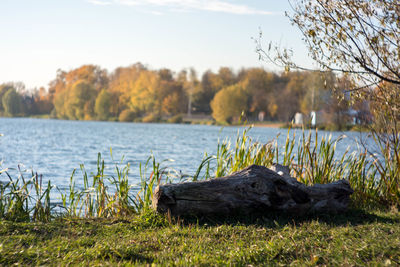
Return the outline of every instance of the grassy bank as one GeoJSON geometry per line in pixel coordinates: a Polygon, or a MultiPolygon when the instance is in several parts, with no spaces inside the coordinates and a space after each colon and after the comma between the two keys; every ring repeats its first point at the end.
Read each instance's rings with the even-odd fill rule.
{"type": "Polygon", "coordinates": [[[48,223],[19,223],[7,221],[0,221],[0,264],[5,266],[13,264],[30,265],[58,265],[81,264],[85,265],[148,264],[153,263],[165,265],[280,265],[341,265],[348,266],[383,265],[392,266],[400,264],[400,213],[370,213],[359,210],[352,210],[343,215],[299,218],[291,218],[267,213],[264,217],[224,221],[202,219],[198,222],[169,220],[167,216],[157,215],[151,212],[145,212],[139,215],[122,218],[96,219],[74,219],[70,218],[58,219],[48,223]]]}
{"type": "Polygon", "coordinates": [[[21,264],[83,264],[92,265],[126,263],[156,263],[168,265],[285,265],[289,264],[302,265],[400,265],[400,153],[400,144],[395,142],[394,147],[375,139],[382,153],[376,155],[363,151],[346,152],[339,158],[336,153],[336,146],[341,140],[304,132],[299,137],[288,133],[285,144],[279,144],[274,140],[266,144],[257,143],[247,135],[248,129],[237,135],[236,141],[225,140],[218,143],[216,155],[204,155],[204,159],[192,174],[183,174],[168,167],[167,162],[157,162],[153,156],[139,166],[140,185],[132,185],[130,165],[114,160],[114,174],[105,174],[105,162],[99,153],[96,170],[87,171],[83,165],[71,175],[69,188],[63,191],[50,183],[43,185],[41,176],[33,172],[28,174],[21,171],[19,177],[11,177],[6,170],[0,170],[1,178],[6,177],[9,181],[0,183],[0,265],[21,264]],[[253,164],[268,166],[275,162],[290,166],[292,176],[306,184],[327,183],[346,178],[354,190],[350,211],[340,215],[311,215],[301,218],[273,213],[258,215],[252,217],[223,219],[213,218],[178,219],[156,214],[150,210],[153,189],[158,184],[173,181],[193,181],[224,176],[253,164]],[[62,205],[54,206],[50,197],[51,190],[60,190],[62,205]],[[83,187],[78,189],[75,185],[77,179],[83,180],[83,187]]]}

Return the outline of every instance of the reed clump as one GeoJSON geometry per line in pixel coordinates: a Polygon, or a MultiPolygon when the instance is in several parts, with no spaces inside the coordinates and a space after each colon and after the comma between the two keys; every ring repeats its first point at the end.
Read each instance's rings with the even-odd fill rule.
{"type": "Polygon", "coordinates": [[[42,176],[32,172],[29,178],[25,178],[24,173],[19,166],[18,171],[19,174],[17,178],[13,179],[6,169],[0,171],[0,175],[5,174],[8,179],[6,182],[0,182],[0,219],[5,219],[15,221],[41,221],[48,222],[52,217],[52,210],[50,196],[50,192],[53,187],[49,180],[45,188],[42,183],[42,176]]]}
{"type": "Polygon", "coordinates": [[[360,145],[358,150],[351,152],[347,149],[342,155],[338,155],[336,146],[345,136],[334,139],[329,135],[320,137],[317,130],[306,133],[303,129],[301,136],[297,138],[294,132],[291,136],[289,128],[284,146],[280,147],[276,140],[263,144],[253,140],[246,134],[250,128],[245,130],[242,134],[238,133],[234,146],[227,140],[219,144],[216,157],[215,176],[218,177],[230,174],[252,164],[262,165],[268,167],[275,163],[279,163],[288,166],[291,171],[291,175],[299,181],[308,185],[330,183],[342,179],[347,179],[355,192],[352,197],[354,205],[360,207],[380,207],[384,208],[395,207],[400,208],[400,144],[386,141],[373,136],[375,143],[379,149],[379,153],[372,153],[360,145]]]}
{"type": "Polygon", "coordinates": [[[252,139],[247,133],[252,128],[248,128],[238,134],[234,143],[226,139],[218,144],[216,156],[206,154],[193,175],[182,174],[167,166],[167,161],[157,162],[153,154],[143,163],[139,164],[139,183],[134,185],[130,179],[131,166],[120,161],[113,163],[113,174],[106,173],[105,160],[98,153],[97,166],[94,172],[87,173],[84,165],[72,172],[68,188],[63,191],[52,185],[49,180],[46,186],[42,186],[42,176],[32,172],[29,178],[25,178],[21,169],[17,178],[13,179],[6,169],[0,171],[0,178],[6,176],[8,181],[0,183],[0,218],[16,221],[48,221],[55,216],[80,217],[90,218],[95,217],[117,217],[143,213],[151,208],[154,188],[161,183],[175,181],[193,181],[225,176],[253,164],[270,167],[274,162],[289,166],[292,176],[305,184],[328,183],[341,179],[347,179],[355,192],[352,197],[354,206],[363,208],[370,207],[388,208],[393,207],[400,208],[400,145],[384,143],[375,137],[375,142],[380,150],[378,154],[369,153],[366,149],[351,152],[348,150],[339,157],[336,146],[344,137],[333,139],[329,136],[320,136],[317,131],[305,133],[304,129],[298,138],[288,130],[285,144],[281,147],[275,139],[265,144],[252,139]],[[61,196],[61,204],[55,205],[50,198],[52,190],[57,190],[61,196]],[[76,186],[76,177],[79,171],[82,176],[83,186],[76,186]]]}

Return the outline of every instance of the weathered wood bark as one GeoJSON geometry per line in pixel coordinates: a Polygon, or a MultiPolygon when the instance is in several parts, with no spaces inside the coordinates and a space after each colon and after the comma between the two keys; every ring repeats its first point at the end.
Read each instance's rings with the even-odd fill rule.
{"type": "Polygon", "coordinates": [[[254,212],[267,212],[272,210],[283,211],[299,215],[311,212],[341,212],[347,209],[349,197],[353,192],[347,180],[341,180],[328,184],[319,184],[312,186],[307,186],[290,177],[287,166],[276,165],[271,169],[261,166],[253,165],[229,176],[203,181],[160,185],[155,190],[153,198],[153,208],[162,214],[170,211],[172,215],[205,215],[209,214],[228,215],[236,213],[247,214],[254,212]]]}

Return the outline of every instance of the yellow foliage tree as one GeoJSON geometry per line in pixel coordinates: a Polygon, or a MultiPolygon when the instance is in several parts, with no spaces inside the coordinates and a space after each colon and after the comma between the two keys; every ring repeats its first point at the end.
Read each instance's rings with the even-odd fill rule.
{"type": "Polygon", "coordinates": [[[237,120],[240,116],[243,111],[247,111],[247,107],[248,97],[241,83],[230,86],[224,88],[217,93],[212,101],[211,100],[212,115],[215,120],[219,122],[226,122],[231,123],[237,120]]]}
{"type": "Polygon", "coordinates": [[[168,115],[175,115],[183,112],[185,107],[184,105],[186,101],[182,99],[182,94],[179,94],[179,92],[175,91],[163,99],[162,106],[162,112],[168,115]]]}
{"type": "MultiPolygon", "coordinates": [[[[94,118],[94,106],[97,93],[93,86],[85,81],[80,80],[71,86],[70,90],[67,90],[64,100],[64,105],[62,106],[65,110],[62,113],[66,115],[68,119],[88,120],[94,118]]],[[[57,100],[60,101],[60,99],[57,100]]]]}
{"type": "Polygon", "coordinates": [[[113,108],[118,107],[118,110],[111,111],[116,114],[121,112],[129,108],[129,104],[135,82],[137,81],[139,77],[141,72],[146,70],[142,64],[138,63],[128,67],[122,67],[118,68],[111,74],[109,86],[109,90],[115,97],[113,105],[113,108]]]}
{"type": "Polygon", "coordinates": [[[159,79],[158,75],[154,72],[150,71],[142,71],[130,90],[130,95],[129,108],[139,113],[146,113],[151,112],[155,109],[157,94],[157,89],[159,85],[159,79]]]}
{"type": "Polygon", "coordinates": [[[94,107],[97,94],[103,89],[108,87],[108,76],[106,71],[95,65],[85,65],[67,72],[58,70],[56,79],[50,82],[49,91],[49,99],[53,101],[55,110],[55,114],[58,118],[85,120],[93,119],[95,116],[94,107]]]}
{"type": "Polygon", "coordinates": [[[96,99],[95,106],[95,112],[96,114],[98,119],[102,120],[106,120],[110,117],[111,97],[110,93],[106,90],[102,90],[99,94],[96,99]]]}

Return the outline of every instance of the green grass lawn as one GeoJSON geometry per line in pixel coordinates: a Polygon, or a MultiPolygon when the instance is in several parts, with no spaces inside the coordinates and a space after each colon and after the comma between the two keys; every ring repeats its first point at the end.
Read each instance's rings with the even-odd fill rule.
{"type": "Polygon", "coordinates": [[[70,264],[101,265],[159,264],[166,265],[282,265],[375,265],[400,265],[400,214],[396,212],[370,212],[359,210],[351,210],[341,215],[324,215],[316,217],[295,218],[274,214],[252,218],[236,219],[222,221],[218,219],[183,220],[169,219],[165,216],[149,212],[129,218],[97,219],[56,219],[48,223],[23,223],[0,220],[0,265],[6,266],[18,263],[24,265],[66,265],[70,264]]]}

